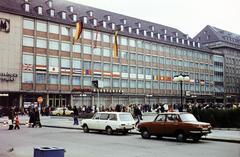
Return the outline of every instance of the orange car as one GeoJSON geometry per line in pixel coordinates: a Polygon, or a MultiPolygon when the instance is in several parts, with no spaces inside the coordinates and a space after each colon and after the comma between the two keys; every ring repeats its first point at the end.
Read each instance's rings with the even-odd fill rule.
{"type": "Polygon", "coordinates": [[[138,129],[141,133],[142,138],[147,139],[151,137],[151,135],[158,136],[156,137],[161,138],[163,136],[172,137],[176,137],[177,141],[184,141],[188,138],[192,138],[194,142],[195,142],[199,141],[202,136],[211,133],[211,126],[209,123],[199,122],[192,114],[184,112],[168,112],[166,113],[161,113],[157,115],[154,121],[150,122],[143,122],[138,125],[138,129]]]}

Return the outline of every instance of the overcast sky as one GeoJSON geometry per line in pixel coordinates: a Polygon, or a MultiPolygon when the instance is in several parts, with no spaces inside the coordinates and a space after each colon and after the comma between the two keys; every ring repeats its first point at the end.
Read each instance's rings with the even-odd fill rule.
{"type": "Polygon", "coordinates": [[[157,23],[171,27],[177,28],[184,33],[189,34],[190,37],[194,37],[201,30],[207,25],[215,26],[215,27],[229,31],[240,35],[240,0],[70,0],[78,3],[106,10],[125,15],[157,23]]]}

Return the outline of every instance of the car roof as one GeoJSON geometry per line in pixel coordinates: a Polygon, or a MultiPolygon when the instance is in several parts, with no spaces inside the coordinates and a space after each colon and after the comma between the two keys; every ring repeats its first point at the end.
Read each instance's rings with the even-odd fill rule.
{"type": "Polygon", "coordinates": [[[179,115],[182,114],[190,114],[187,112],[166,112],[162,113],[159,113],[159,115],[173,114],[179,115]]]}
{"type": "Polygon", "coordinates": [[[98,112],[96,113],[101,113],[114,114],[131,114],[128,112],[98,112]]]}

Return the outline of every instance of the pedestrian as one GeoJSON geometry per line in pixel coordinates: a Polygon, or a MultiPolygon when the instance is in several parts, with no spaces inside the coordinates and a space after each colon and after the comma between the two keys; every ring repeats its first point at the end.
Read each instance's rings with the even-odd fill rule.
{"type": "Polygon", "coordinates": [[[135,105],[134,108],[134,114],[137,118],[137,123],[136,121],[135,126],[137,126],[140,122],[140,120],[144,120],[142,118],[142,113],[138,106],[135,105]]]}
{"type": "Polygon", "coordinates": [[[35,122],[35,117],[34,110],[31,108],[29,108],[29,123],[28,127],[33,127],[33,125],[35,122]]]}
{"type": "Polygon", "coordinates": [[[11,107],[9,110],[8,117],[8,121],[9,129],[7,130],[12,130],[13,129],[14,115],[14,111],[11,107]]]}
{"type": "Polygon", "coordinates": [[[20,129],[20,123],[19,118],[17,113],[15,121],[15,125],[14,129],[20,129]]]}
{"type": "Polygon", "coordinates": [[[35,118],[33,126],[34,128],[37,124],[41,129],[42,126],[40,120],[40,116],[37,106],[35,109],[34,116],[35,118]]]}
{"type": "Polygon", "coordinates": [[[74,106],[73,111],[74,112],[73,117],[74,122],[73,125],[79,125],[78,117],[79,113],[77,108],[75,107],[77,106],[74,106]]]}

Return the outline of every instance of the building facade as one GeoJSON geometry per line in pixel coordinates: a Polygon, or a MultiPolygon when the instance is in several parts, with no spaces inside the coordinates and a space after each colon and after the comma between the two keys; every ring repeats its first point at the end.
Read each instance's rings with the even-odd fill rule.
{"type": "MultiPolygon", "coordinates": [[[[239,103],[240,101],[240,35],[223,30],[212,26],[206,26],[194,39],[206,46],[214,52],[214,53],[221,54],[224,56],[224,84],[225,88],[224,93],[225,103],[239,103]]],[[[222,83],[218,82],[217,82],[218,85],[222,83]]]]}
{"type": "Polygon", "coordinates": [[[119,104],[150,104],[167,103],[172,104],[180,102],[180,88],[178,83],[172,81],[174,76],[180,74],[188,74],[190,78],[190,82],[185,82],[183,86],[185,102],[212,102],[216,101],[216,93],[224,89],[224,85],[219,84],[220,88],[216,90],[215,81],[222,82],[223,66],[214,63],[222,62],[223,55],[215,53],[200,44],[177,29],[106,11],[62,0],[0,0],[0,18],[3,22],[3,26],[0,32],[0,48],[1,52],[0,73],[1,80],[0,87],[0,105],[27,105],[31,103],[36,102],[39,97],[43,97],[43,105],[58,107],[58,106],[77,105],[75,106],[88,105],[103,105],[107,106],[119,104]],[[72,44],[75,31],[75,23],[79,20],[83,22],[83,31],[81,34],[80,40],[72,44]],[[119,56],[113,56],[114,34],[115,30],[119,30],[118,40],[119,48],[119,56]],[[98,91],[92,87],[92,80],[99,80],[102,84],[102,88],[98,91]]]}

